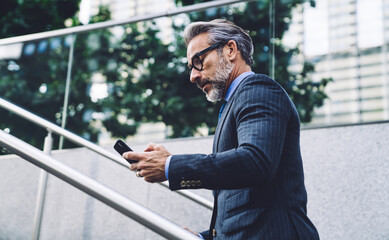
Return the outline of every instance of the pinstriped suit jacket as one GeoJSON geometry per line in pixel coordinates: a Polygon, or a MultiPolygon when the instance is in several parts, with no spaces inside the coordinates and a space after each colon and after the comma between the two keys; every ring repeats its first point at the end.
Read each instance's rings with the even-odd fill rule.
{"type": "Polygon", "coordinates": [[[300,126],[298,114],[293,104],[284,90],[275,81],[264,75],[257,74],[246,77],[240,84],[230,99],[226,104],[218,124],[214,138],[213,153],[208,155],[196,154],[174,155],[171,160],[169,168],[169,185],[172,190],[193,188],[205,188],[214,190],[215,205],[211,223],[210,230],[201,234],[207,239],[272,239],[276,240],[295,239],[313,240],[319,238],[318,232],[307,216],[306,211],[307,195],[304,184],[303,168],[299,144],[300,126]]]}

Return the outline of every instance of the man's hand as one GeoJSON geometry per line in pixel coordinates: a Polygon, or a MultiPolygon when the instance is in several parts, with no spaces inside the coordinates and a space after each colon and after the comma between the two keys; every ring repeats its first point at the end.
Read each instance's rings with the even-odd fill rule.
{"type": "Polygon", "coordinates": [[[196,232],[184,226],[182,228],[188,231],[197,236],[199,236],[199,233],[196,232]]]}
{"type": "Polygon", "coordinates": [[[131,164],[130,169],[133,171],[139,171],[140,176],[144,177],[145,181],[152,183],[166,181],[165,166],[166,158],[171,155],[165,148],[161,145],[150,143],[144,151],[143,153],[129,152],[125,152],[123,155],[124,158],[127,159],[137,160],[139,162],[131,164]]]}

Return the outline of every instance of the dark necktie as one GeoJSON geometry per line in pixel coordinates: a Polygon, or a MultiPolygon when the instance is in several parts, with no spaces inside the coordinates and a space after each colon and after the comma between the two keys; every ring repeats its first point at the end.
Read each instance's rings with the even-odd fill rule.
{"type": "Polygon", "coordinates": [[[223,103],[220,109],[218,119],[220,119],[222,113],[225,105],[227,101],[223,100],[223,103]]]}

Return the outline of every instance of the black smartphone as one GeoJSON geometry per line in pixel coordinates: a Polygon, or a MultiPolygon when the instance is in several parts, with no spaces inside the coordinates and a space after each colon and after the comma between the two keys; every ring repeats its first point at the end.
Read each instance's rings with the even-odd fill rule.
{"type": "MultiPolygon", "coordinates": [[[[120,139],[118,139],[115,144],[114,147],[114,148],[121,156],[124,152],[133,151],[125,142],[120,139]]],[[[138,162],[135,160],[130,160],[126,159],[130,164],[133,163],[138,162]]]]}

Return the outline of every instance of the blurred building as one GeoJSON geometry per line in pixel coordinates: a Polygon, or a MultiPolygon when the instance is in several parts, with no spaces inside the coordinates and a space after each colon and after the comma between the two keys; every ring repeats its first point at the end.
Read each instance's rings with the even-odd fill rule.
{"type": "Polygon", "coordinates": [[[323,78],[330,78],[334,80],[326,87],[326,92],[329,97],[325,102],[324,106],[315,111],[315,116],[311,124],[331,124],[376,121],[389,119],[388,39],[389,35],[389,0],[372,0],[368,1],[358,0],[316,0],[316,7],[312,7],[308,3],[294,11],[290,32],[285,37],[285,44],[292,46],[300,46],[301,53],[291,65],[291,69],[300,67],[303,60],[309,61],[315,64],[315,72],[311,75],[314,80],[318,81],[323,78]]]}
{"type": "Polygon", "coordinates": [[[173,0],[157,0],[159,1],[151,0],[101,0],[97,1],[91,1],[91,11],[92,15],[97,14],[98,9],[100,5],[104,5],[109,6],[112,13],[112,18],[115,19],[129,18],[129,17],[141,15],[150,13],[154,12],[158,12],[168,8],[175,7],[173,0]]]}
{"type": "MultiPolygon", "coordinates": [[[[81,22],[85,24],[89,21],[89,17],[92,16],[97,15],[100,6],[108,6],[111,12],[112,19],[125,19],[130,18],[136,16],[140,16],[148,14],[163,12],[175,7],[174,0],[101,0],[97,1],[87,0],[82,0],[81,4],[80,15],[81,22]]],[[[168,41],[172,39],[171,18],[163,18],[153,19],[161,30],[161,39],[168,41]]]]}

